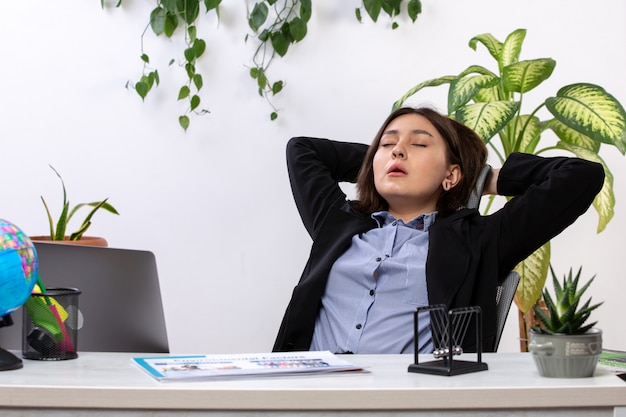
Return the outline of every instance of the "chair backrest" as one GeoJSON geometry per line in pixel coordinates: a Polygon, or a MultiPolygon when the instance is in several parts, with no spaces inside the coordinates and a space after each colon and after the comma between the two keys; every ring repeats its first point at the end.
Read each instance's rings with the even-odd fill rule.
{"type": "MultiPolygon", "coordinates": [[[[512,270],[502,283],[497,287],[496,302],[497,330],[494,351],[497,351],[513,299],[520,280],[519,274],[512,270]]],[[[478,209],[484,186],[485,181],[492,167],[487,164],[482,170],[477,181],[476,186],[471,195],[465,207],[478,209]]]]}
{"type": "Polygon", "coordinates": [[[497,327],[494,351],[497,351],[502,335],[509,312],[520,278],[519,274],[512,270],[502,283],[497,287],[496,302],[496,313],[497,327]]]}

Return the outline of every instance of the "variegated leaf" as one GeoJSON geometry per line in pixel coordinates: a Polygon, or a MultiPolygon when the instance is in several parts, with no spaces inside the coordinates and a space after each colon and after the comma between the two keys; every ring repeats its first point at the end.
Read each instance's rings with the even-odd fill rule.
{"type": "Polygon", "coordinates": [[[492,102],[502,100],[499,93],[499,89],[496,85],[496,87],[486,88],[479,90],[474,96],[473,100],[476,102],[492,102]]]}
{"type": "Polygon", "coordinates": [[[600,148],[601,143],[596,141],[581,133],[571,128],[555,119],[551,119],[547,125],[557,136],[560,139],[566,143],[589,150],[590,151],[597,154],[600,148]]]}
{"type": "Polygon", "coordinates": [[[597,233],[602,232],[614,216],[615,197],[613,188],[614,178],[611,172],[605,162],[596,152],[574,145],[561,141],[556,146],[573,153],[577,156],[581,158],[599,163],[603,165],[605,176],[603,187],[593,201],[593,205],[599,217],[597,228],[597,233]]]}
{"type": "Polygon", "coordinates": [[[479,42],[483,44],[487,49],[491,55],[496,61],[500,62],[503,44],[490,34],[486,33],[473,37],[469,42],[469,46],[474,50],[476,50],[476,44],[479,42]]]}
{"type": "Polygon", "coordinates": [[[501,57],[499,61],[501,71],[507,66],[514,63],[518,62],[523,42],[526,35],[526,29],[517,29],[508,35],[503,45],[501,57]]]}
{"type": "Polygon", "coordinates": [[[459,109],[455,114],[455,119],[474,130],[486,143],[503,128],[505,127],[517,112],[520,105],[518,102],[499,101],[488,103],[477,103],[468,105],[459,109]]]}
{"type": "Polygon", "coordinates": [[[547,58],[542,59],[528,60],[519,62],[506,66],[503,70],[503,79],[506,90],[510,92],[514,92],[525,93],[533,89],[550,77],[555,67],[556,63],[553,59],[547,58]]]}
{"type": "Polygon", "coordinates": [[[591,84],[579,83],[566,86],[559,90],[556,97],[551,97],[546,100],[546,106],[553,115],[560,121],[571,128],[580,132],[595,140],[615,146],[622,154],[626,153],[626,114],[621,104],[601,87],[591,84]]]}
{"type": "Polygon", "coordinates": [[[485,75],[479,74],[481,75],[468,75],[457,79],[451,83],[448,96],[448,113],[451,114],[461,107],[468,103],[480,89],[493,87],[499,83],[500,79],[493,74],[485,75]]]}
{"type": "Polygon", "coordinates": [[[548,242],[541,247],[513,269],[520,275],[520,281],[515,296],[514,301],[518,308],[522,313],[526,313],[541,297],[549,269],[551,253],[550,242],[548,242]]]}
{"type": "Polygon", "coordinates": [[[443,84],[448,84],[454,81],[458,77],[452,75],[450,76],[445,76],[434,79],[428,80],[417,85],[409,90],[398,100],[394,103],[392,107],[392,111],[397,109],[401,107],[408,99],[419,91],[424,88],[429,87],[439,86],[443,84]]]}
{"type": "Polygon", "coordinates": [[[516,116],[510,123],[513,127],[512,133],[515,140],[514,146],[512,147],[511,152],[515,152],[534,153],[538,142],[541,138],[542,131],[539,119],[537,117],[526,115],[516,116]]]}

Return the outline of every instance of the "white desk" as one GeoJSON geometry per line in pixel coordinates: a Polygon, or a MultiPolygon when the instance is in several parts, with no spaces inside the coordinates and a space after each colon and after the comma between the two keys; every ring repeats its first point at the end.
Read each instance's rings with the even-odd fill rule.
{"type": "Polygon", "coordinates": [[[48,362],[24,360],[24,369],[0,372],[0,414],[4,417],[14,417],[26,415],[83,416],[144,416],[257,415],[264,411],[277,416],[330,415],[361,415],[365,412],[381,416],[427,415],[448,416],[543,416],[550,413],[562,416],[622,416],[626,406],[626,383],[600,367],[593,378],[571,379],[554,379],[539,377],[529,353],[485,354],[483,358],[490,370],[451,377],[410,373],[406,369],[413,360],[412,355],[350,355],[346,358],[357,364],[369,367],[369,373],[354,373],[193,382],[159,383],[130,362],[131,356],[147,356],[140,354],[83,352],[75,360],[48,362]]]}

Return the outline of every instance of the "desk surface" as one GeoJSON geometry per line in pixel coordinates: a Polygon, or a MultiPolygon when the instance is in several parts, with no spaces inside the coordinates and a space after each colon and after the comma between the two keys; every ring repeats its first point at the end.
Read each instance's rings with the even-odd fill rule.
{"type": "Polygon", "coordinates": [[[626,407],[626,383],[600,366],[592,378],[570,379],[540,378],[529,353],[485,354],[483,358],[490,370],[451,377],[411,373],[406,370],[413,360],[412,355],[351,355],[345,357],[352,362],[368,368],[370,372],[271,377],[250,379],[174,382],[158,382],[131,363],[131,357],[146,354],[83,352],[78,359],[54,362],[24,360],[24,369],[0,372],[0,408],[56,408],[188,410],[427,410],[561,408],[588,407],[626,407]]]}

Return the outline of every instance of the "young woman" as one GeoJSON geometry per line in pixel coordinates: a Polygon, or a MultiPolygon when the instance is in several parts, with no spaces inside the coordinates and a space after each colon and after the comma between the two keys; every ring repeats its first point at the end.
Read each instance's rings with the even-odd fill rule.
{"type": "MultiPolygon", "coordinates": [[[[576,158],[546,158],[525,154],[511,154],[501,169],[492,169],[486,180],[483,194],[497,194],[514,197],[500,210],[488,216],[481,216],[477,210],[464,208],[487,160],[486,147],[480,138],[467,127],[428,108],[402,108],[392,113],[383,124],[371,146],[304,137],[290,139],[287,148],[287,163],[294,198],[303,222],[313,241],[310,257],[285,313],[274,347],[275,351],[302,350],[329,350],[335,353],[411,353],[414,349],[413,314],[418,306],[444,304],[448,309],[480,305],[483,319],[483,351],[493,351],[496,331],[495,299],[497,286],[517,264],[560,232],[586,211],[603,184],[604,172],[601,165],[576,158]],[[339,186],[341,182],[357,182],[357,201],[348,201],[339,186]]],[[[420,318],[419,352],[431,352],[433,347],[429,320],[420,318]]],[[[476,350],[475,332],[467,332],[462,348],[466,351],[476,350]]]]}

